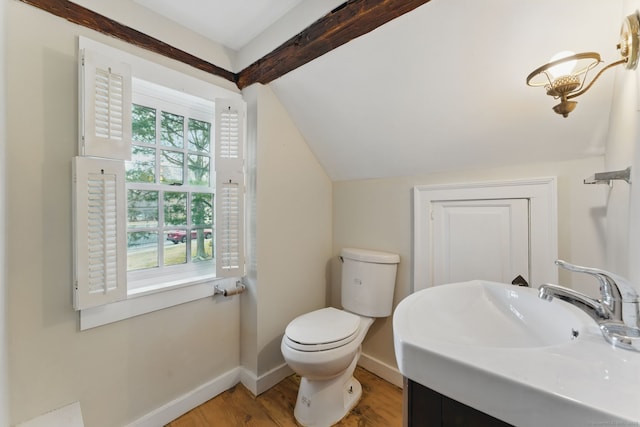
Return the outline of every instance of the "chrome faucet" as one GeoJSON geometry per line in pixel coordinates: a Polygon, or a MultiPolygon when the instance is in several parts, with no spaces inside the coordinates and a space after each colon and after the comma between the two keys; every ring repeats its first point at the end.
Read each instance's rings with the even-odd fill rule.
{"type": "Polygon", "coordinates": [[[546,301],[550,301],[556,298],[569,303],[581,309],[591,317],[598,323],[609,320],[614,318],[613,313],[599,300],[565,287],[551,284],[544,284],[539,287],[539,297],[546,301]]]}
{"type": "Polygon", "coordinates": [[[608,341],[617,346],[640,351],[640,334],[639,295],[631,283],[621,276],[600,269],[575,265],[558,259],[555,264],[567,270],[590,275],[599,280],[601,299],[592,298],[584,294],[562,286],[548,284],[544,284],[539,287],[539,297],[550,302],[554,297],[567,302],[581,309],[597,322],[603,334],[608,341]]]}

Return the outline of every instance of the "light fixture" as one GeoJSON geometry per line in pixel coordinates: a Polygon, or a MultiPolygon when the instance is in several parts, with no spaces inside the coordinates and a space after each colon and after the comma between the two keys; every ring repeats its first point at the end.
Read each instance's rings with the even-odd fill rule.
{"type": "Polygon", "coordinates": [[[638,54],[640,42],[640,20],[638,12],[626,17],[621,27],[620,38],[617,48],[622,58],[605,66],[587,83],[588,73],[602,62],[599,54],[595,52],[576,53],[565,51],[559,53],[552,58],[549,63],[539,67],[529,74],[526,80],[527,85],[536,87],[543,86],[547,94],[561,101],[552,108],[557,113],[565,117],[576,108],[577,102],[570,100],[581,95],[591,88],[595,81],[608,69],[624,63],[626,69],[635,70],[638,64],[638,54]]]}

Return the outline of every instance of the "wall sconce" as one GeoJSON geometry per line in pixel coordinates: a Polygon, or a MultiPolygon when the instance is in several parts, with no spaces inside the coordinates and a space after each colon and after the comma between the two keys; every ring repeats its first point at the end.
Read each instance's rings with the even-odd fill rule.
{"type": "Polygon", "coordinates": [[[547,94],[561,101],[552,108],[557,113],[565,117],[576,108],[577,102],[570,100],[581,95],[591,88],[595,81],[608,69],[624,63],[627,70],[635,70],[638,64],[638,54],[640,42],[640,20],[638,12],[626,17],[621,26],[620,39],[617,47],[622,58],[605,66],[587,83],[587,74],[602,62],[599,54],[595,52],[587,52],[575,54],[571,52],[561,52],[552,58],[549,63],[539,67],[529,74],[526,80],[527,85],[535,87],[543,86],[547,94]]]}

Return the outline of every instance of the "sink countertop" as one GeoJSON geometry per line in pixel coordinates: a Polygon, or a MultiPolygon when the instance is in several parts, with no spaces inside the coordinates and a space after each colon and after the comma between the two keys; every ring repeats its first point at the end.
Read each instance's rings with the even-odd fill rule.
{"type": "MultiPolygon", "coordinates": [[[[529,347],[499,347],[471,345],[432,339],[415,326],[415,319],[409,318],[409,307],[428,297],[429,288],[411,295],[401,302],[394,315],[394,339],[398,366],[404,376],[451,398],[509,423],[522,427],[559,426],[635,425],[640,427],[640,353],[613,347],[605,341],[596,323],[584,313],[579,312],[584,324],[577,339],[549,346],[529,347]]],[[[551,304],[568,304],[555,300],[551,304]]],[[[571,306],[570,310],[580,311],[571,306]]]]}

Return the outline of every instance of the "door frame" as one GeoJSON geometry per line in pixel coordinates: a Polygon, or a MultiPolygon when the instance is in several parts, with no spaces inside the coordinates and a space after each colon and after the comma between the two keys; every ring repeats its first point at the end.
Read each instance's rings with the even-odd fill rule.
{"type": "Polygon", "coordinates": [[[555,176],[535,178],[501,181],[461,183],[434,185],[418,185],[413,188],[413,236],[414,242],[413,261],[412,292],[433,286],[430,278],[431,274],[432,223],[430,219],[432,202],[464,200],[514,199],[529,199],[530,230],[536,230],[530,233],[530,271],[531,285],[536,287],[544,283],[557,283],[558,272],[554,262],[558,256],[557,180],[555,176]],[[425,259],[429,262],[416,262],[425,259]]]}

